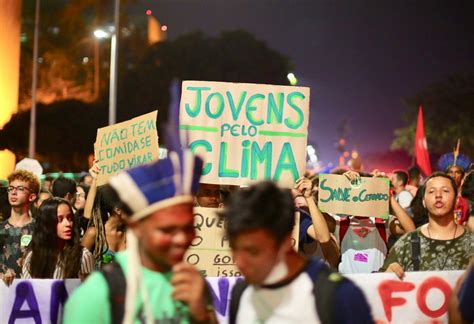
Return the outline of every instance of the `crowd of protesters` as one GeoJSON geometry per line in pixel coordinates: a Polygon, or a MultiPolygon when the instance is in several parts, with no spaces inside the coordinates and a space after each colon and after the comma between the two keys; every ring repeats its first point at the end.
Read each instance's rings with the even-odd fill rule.
{"type": "MultiPolygon", "coordinates": [[[[246,323],[288,318],[302,322],[323,320],[318,299],[315,307],[309,307],[321,293],[316,290],[316,278],[326,271],[331,274],[393,272],[402,280],[406,271],[438,271],[467,269],[474,253],[474,172],[468,158],[448,154],[440,160],[440,170],[422,179],[418,167],[393,171],[389,176],[375,169],[371,174],[355,170],[337,169],[331,173],[345,176],[352,182],[358,182],[363,177],[387,177],[390,181],[390,217],[386,220],[379,218],[324,213],[318,209],[318,176],[309,174],[297,180],[292,191],[286,191],[269,182],[264,182],[245,188],[199,183],[202,162],[197,157],[191,166],[182,151],[177,153],[178,159],[166,158],[150,165],[136,168],[113,177],[107,185],[97,187],[96,180],[101,168],[97,160],[86,177],[77,182],[68,178],[46,179],[42,185],[36,175],[26,170],[17,170],[10,174],[0,208],[0,277],[9,286],[15,278],[85,278],[95,270],[102,270],[93,274],[72,296],[66,308],[65,322],[87,322],[94,318],[101,322],[109,322],[141,318],[148,322],[154,319],[177,320],[189,318],[197,322],[215,322],[210,294],[197,270],[181,261],[194,236],[192,206],[218,208],[224,220],[236,263],[245,278],[245,284],[236,286],[232,297],[241,302],[231,305],[231,322],[246,323]],[[104,307],[110,283],[106,273],[118,267],[125,273],[127,287],[122,308],[117,314],[104,307]],[[299,211],[299,251],[295,251],[290,245],[294,211],[299,211]],[[281,306],[278,301],[289,296],[293,302],[281,306]],[[182,166],[172,165],[178,160],[182,166]]],[[[361,291],[345,278],[335,292],[337,302],[352,306],[334,315],[339,322],[370,322],[370,311],[361,291]]],[[[472,305],[458,315],[472,322],[472,305]]],[[[472,296],[472,270],[469,288],[472,296]]]]}

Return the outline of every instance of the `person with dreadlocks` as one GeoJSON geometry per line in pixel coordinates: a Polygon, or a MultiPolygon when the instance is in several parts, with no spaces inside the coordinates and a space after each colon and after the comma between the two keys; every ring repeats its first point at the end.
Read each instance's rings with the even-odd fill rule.
{"type": "Polygon", "coordinates": [[[438,165],[439,169],[447,173],[455,182],[458,190],[458,194],[454,211],[454,216],[457,224],[462,225],[466,225],[469,217],[469,205],[468,200],[461,196],[460,192],[462,181],[464,177],[466,170],[469,170],[469,168],[471,161],[469,157],[463,154],[460,154],[460,140],[458,139],[457,145],[453,152],[442,155],[438,161],[438,165]]]}
{"type": "Polygon", "coordinates": [[[36,220],[36,224],[32,238],[31,247],[27,253],[23,264],[21,277],[24,279],[34,278],[55,279],[78,278],[84,279],[89,273],[93,271],[94,265],[93,258],[90,252],[79,244],[79,234],[78,227],[74,225],[74,217],[72,208],[67,200],[60,198],[52,198],[43,202],[39,210],[36,220]]]}
{"type": "Polygon", "coordinates": [[[126,230],[125,217],[125,213],[123,209],[123,205],[119,197],[110,193],[110,186],[101,186],[97,188],[96,183],[97,176],[100,171],[100,167],[97,160],[88,172],[92,176],[93,180],[84,211],[84,217],[88,222],[82,241],[82,245],[91,251],[96,261],[96,265],[99,269],[104,265],[109,263],[114,260],[115,253],[125,249],[125,234],[126,230]]]}

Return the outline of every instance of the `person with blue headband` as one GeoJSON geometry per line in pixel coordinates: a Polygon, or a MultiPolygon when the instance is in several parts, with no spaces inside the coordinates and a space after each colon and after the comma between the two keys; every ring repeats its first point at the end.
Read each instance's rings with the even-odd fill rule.
{"type": "MultiPolygon", "coordinates": [[[[462,181],[466,173],[469,169],[471,162],[470,158],[466,155],[460,153],[460,140],[459,138],[456,146],[452,153],[447,153],[441,156],[438,162],[438,166],[440,170],[446,172],[455,182],[459,192],[460,192],[462,181]]],[[[457,196],[456,203],[454,213],[455,219],[457,224],[462,225],[466,225],[467,221],[469,217],[469,210],[468,201],[460,195],[457,196]]]]}
{"type": "Polygon", "coordinates": [[[173,323],[212,323],[215,319],[210,295],[204,279],[196,269],[182,260],[195,235],[193,223],[193,203],[202,170],[203,161],[188,151],[170,152],[168,157],[151,164],[130,169],[110,179],[111,194],[117,194],[123,203],[126,214],[130,215],[127,220],[127,251],[116,253],[116,262],[107,267],[101,272],[93,273],[87,281],[73,292],[65,307],[64,323],[131,323],[140,322],[153,323],[163,321],[173,323]]]}

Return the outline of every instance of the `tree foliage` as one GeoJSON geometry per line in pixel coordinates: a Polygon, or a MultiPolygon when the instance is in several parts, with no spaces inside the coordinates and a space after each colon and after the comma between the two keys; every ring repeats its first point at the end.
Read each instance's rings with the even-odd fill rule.
{"type": "Polygon", "coordinates": [[[119,120],[124,120],[159,108],[158,121],[159,128],[167,119],[167,108],[169,104],[168,86],[173,78],[181,80],[196,80],[242,82],[272,84],[288,84],[286,77],[287,73],[292,69],[289,59],[268,47],[264,42],[258,40],[250,33],[242,31],[223,32],[219,37],[207,37],[199,31],[184,35],[174,40],[158,43],[148,48],[138,66],[127,74],[120,85],[118,108],[119,120]]]}
{"type": "Polygon", "coordinates": [[[435,83],[422,90],[414,96],[405,100],[408,107],[405,117],[408,126],[395,130],[395,138],[392,144],[392,149],[403,149],[413,155],[414,139],[416,129],[418,106],[423,105],[425,129],[430,154],[438,156],[444,153],[451,152],[455,146],[458,138],[461,138],[461,152],[474,158],[474,72],[466,72],[453,75],[441,81],[435,83]]]}
{"type": "MultiPolygon", "coordinates": [[[[170,99],[168,90],[172,79],[263,83],[268,84],[289,84],[285,77],[292,67],[288,58],[276,52],[247,32],[241,31],[225,32],[218,37],[207,37],[198,32],[187,34],[171,41],[161,42],[149,47],[142,45],[145,49],[139,60],[137,53],[128,55],[119,52],[120,67],[117,106],[117,118],[118,122],[158,109],[158,131],[160,135],[168,115],[167,111],[170,99]]],[[[97,128],[107,125],[108,107],[107,98],[102,98],[95,103],[86,103],[75,100],[58,101],[48,105],[38,105],[37,110],[37,151],[43,161],[47,161],[51,166],[50,170],[77,171],[87,169],[87,155],[92,153],[97,128]]],[[[0,149],[10,149],[20,158],[26,154],[28,145],[29,111],[22,111],[12,117],[11,121],[0,132],[0,149]]],[[[138,39],[128,38],[128,42],[140,43],[138,39]]],[[[122,42],[123,46],[127,47],[127,42],[122,42]]],[[[160,137],[160,145],[165,140],[160,137]]]]}

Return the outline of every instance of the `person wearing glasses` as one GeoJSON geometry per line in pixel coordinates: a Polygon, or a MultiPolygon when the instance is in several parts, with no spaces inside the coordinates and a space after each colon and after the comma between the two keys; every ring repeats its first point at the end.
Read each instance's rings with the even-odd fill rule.
{"type": "Polygon", "coordinates": [[[11,216],[0,224],[0,278],[9,286],[14,278],[20,278],[21,274],[21,266],[24,253],[30,244],[34,227],[34,220],[29,211],[30,205],[36,200],[40,186],[37,176],[30,172],[25,170],[18,170],[10,174],[8,178],[9,185],[7,189],[8,195],[8,200],[11,207],[11,216]]]}

